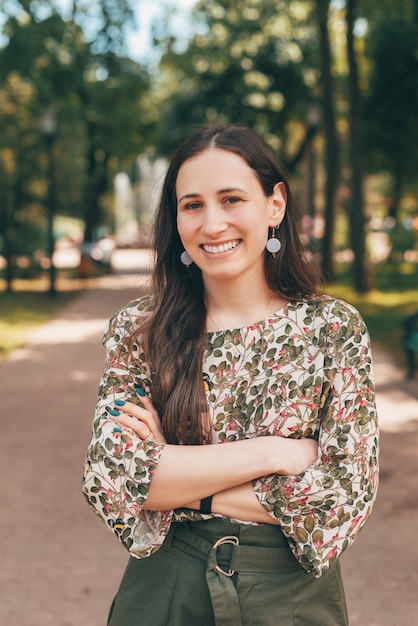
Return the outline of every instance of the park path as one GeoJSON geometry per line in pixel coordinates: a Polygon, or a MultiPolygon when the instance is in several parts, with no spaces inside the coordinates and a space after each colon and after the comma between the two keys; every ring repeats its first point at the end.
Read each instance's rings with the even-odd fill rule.
{"type": "MultiPolygon", "coordinates": [[[[94,288],[84,291],[53,320],[34,332],[25,346],[0,363],[0,456],[2,468],[0,482],[0,624],[11,626],[104,626],[109,605],[125,567],[127,555],[116,540],[85,503],[79,489],[85,452],[90,435],[91,418],[96,398],[98,380],[104,359],[101,336],[106,321],[124,304],[146,288],[146,266],[140,274],[117,274],[97,280],[94,288]]],[[[342,558],[351,622],[351,626],[412,626],[417,623],[418,535],[417,459],[418,443],[418,396],[417,381],[404,381],[404,373],[391,365],[389,356],[376,347],[374,354],[382,437],[382,475],[380,491],[373,515],[358,541],[342,558]]]]}

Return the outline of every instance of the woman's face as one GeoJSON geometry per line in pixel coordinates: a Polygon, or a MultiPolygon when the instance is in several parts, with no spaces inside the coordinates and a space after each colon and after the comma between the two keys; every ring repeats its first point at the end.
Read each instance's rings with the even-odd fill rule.
{"type": "Polygon", "coordinates": [[[241,157],[228,151],[219,149],[208,149],[187,161],[180,168],[176,183],[177,207],[177,228],[184,247],[197,266],[201,269],[204,280],[232,281],[238,278],[246,278],[258,280],[264,275],[264,250],[268,235],[268,228],[279,224],[284,216],[286,203],[284,183],[276,184],[272,197],[266,197],[255,173],[241,157]]]}

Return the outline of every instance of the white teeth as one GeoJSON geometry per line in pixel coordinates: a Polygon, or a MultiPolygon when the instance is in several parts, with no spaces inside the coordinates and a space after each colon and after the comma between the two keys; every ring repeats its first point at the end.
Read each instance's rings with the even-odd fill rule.
{"type": "Polygon", "coordinates": [[[212,254],[216,254],[224,252],[235,248],[239,243],[238,239],[218,246],[210,245],[205,244],[202,246],[205,251],[212,254]]]}

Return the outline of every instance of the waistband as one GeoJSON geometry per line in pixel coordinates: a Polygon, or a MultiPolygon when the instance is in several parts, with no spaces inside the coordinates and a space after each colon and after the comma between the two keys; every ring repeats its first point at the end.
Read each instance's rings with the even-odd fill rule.
{"type": "Polygon", "coordinates": [[[288,547],[287,542],[279,527],[275,526],[249,526],[213,519],[201,522],[185,522],[173,523],[162,547],[168,551],[172,545],[183,552],[206,562],[206,578],[212,602],[216,626],[238,626],[242,625],[238,595],[232,578],[236,572],[267,573],[289,572],[303,569],[288,547]],[[257,545],[247,545],[252,543],[257,545]]]}

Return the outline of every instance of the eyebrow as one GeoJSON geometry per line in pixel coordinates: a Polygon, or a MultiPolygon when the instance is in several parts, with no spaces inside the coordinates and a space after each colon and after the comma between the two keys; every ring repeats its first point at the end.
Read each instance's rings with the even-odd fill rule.
{"type": "MultiPolygon", "coordinates": [[[[224,188],[217,191],[218,194],[228,193],[235,192],[248,193],[244,189],[236,187],[232,187],[234,188],[224,188]]],[[[189,193],[191,194],[186,194],[179,198],[177,202],[179,203],[183,200],[189,198],[196,198],[201,196],[201,194],[197,193],[189,193]]]]}

